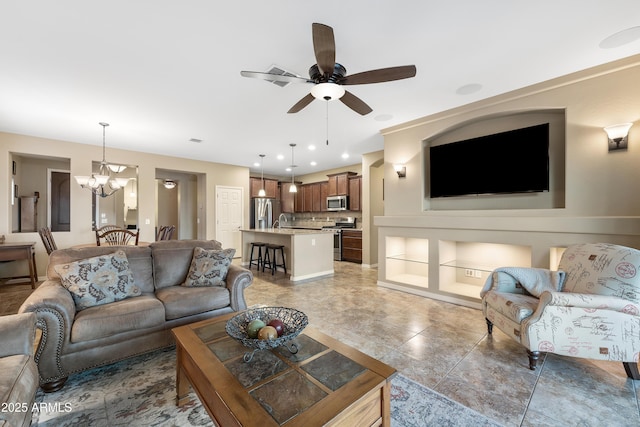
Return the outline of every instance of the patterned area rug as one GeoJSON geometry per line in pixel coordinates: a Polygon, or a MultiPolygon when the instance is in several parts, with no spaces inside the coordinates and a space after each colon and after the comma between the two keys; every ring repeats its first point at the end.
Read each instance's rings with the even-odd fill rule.
{"type": "MultiPolygon", "coordinates": [[[[36,399],[38,410],[33,415],[32,426],[106,426],[213,426],[212,422],[195,394],[191,391],[189,403],[177,408],[175,402],[175,348],[154,352],[72,376],[60,392],[46,394],[39,391],[36,399]]],[[[454,426],[500,426],[476,412],[408,379],[400,374],[392,379],[391,402],[392,427],[454,426]]]]}

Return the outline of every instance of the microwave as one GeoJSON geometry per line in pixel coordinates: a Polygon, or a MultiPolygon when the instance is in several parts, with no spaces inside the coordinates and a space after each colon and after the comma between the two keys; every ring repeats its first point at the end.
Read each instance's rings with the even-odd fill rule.
{"type": "Polygon", "coordinates": [[[326,211],[337,211],[348,210],[348,196],[329,196],[326,200],[326,211]]]}

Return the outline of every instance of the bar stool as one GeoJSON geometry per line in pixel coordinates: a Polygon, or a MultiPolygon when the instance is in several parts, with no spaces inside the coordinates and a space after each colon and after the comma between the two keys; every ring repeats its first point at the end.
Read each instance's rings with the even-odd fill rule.
{"type": "Polygon", "coordinates": [[[266,267],[270,269],[273,276],[278,267],[283,267],[285,275],[287,273],[285,260],[284,249],[285,245],[271,244],[267,244],[265,251],[265,257],[263,261],[262,268],[263,273],[265,268],[266,267]],[[277,264],[277,252],[279,249],[282,262],[281,264],[277,264]]]}
{"type": "Polygon", "coordinates": [[[262,248],[266,248],[266,243],[262,242],[251,242],[251,246],[250,259],[249,270],[252,265],[256,265],[258,272],[262,266],[264,272],[264,266],[263,268],[264,262],[262,248]],[[257,248],[258,250],[257,258],[254,258],[254,249],[257,248]]]}

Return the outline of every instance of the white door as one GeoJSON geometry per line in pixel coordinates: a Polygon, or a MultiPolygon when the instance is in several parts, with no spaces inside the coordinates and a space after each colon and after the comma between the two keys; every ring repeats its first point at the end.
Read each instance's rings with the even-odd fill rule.
{"type": "Polygon", "coordinates": [[[216,186],[216,239],[222,243],[223,248],[236,248],[235,257],[242,257],[242,242],[240,230],[244,222],[243,214],[244,210],[243,201],[243,187],[234,187],[216,186]]]}

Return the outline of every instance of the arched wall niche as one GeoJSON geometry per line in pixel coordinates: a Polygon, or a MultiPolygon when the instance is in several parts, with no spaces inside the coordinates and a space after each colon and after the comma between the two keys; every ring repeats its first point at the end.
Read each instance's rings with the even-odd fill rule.
{"type": "MultiPolygon", "coordinates": [[[[565,174],[566,152],[565,109],[540,109],[534,110],[504,112],[472,119],[453,125],[426,138],[422,141],[423,181],[423,202],[424,210],[489,210],[512,209],[556,209],[565,207],[565,174]],[[549,178],[550,188],[549,192],[531,193],[474,195],[442,198],[429,198],[429,147],[435,146],[536,125],[549,122],[549,178]]],[[[517,163],[527,159],[496,159],[495,163],[486,165],[487,168],[503,168],[506,180],[512,174],[518,173],[517,163]]],[[[451,179],[473,179],[473,176],[456,176],[452,173],[451,179]]]]}

